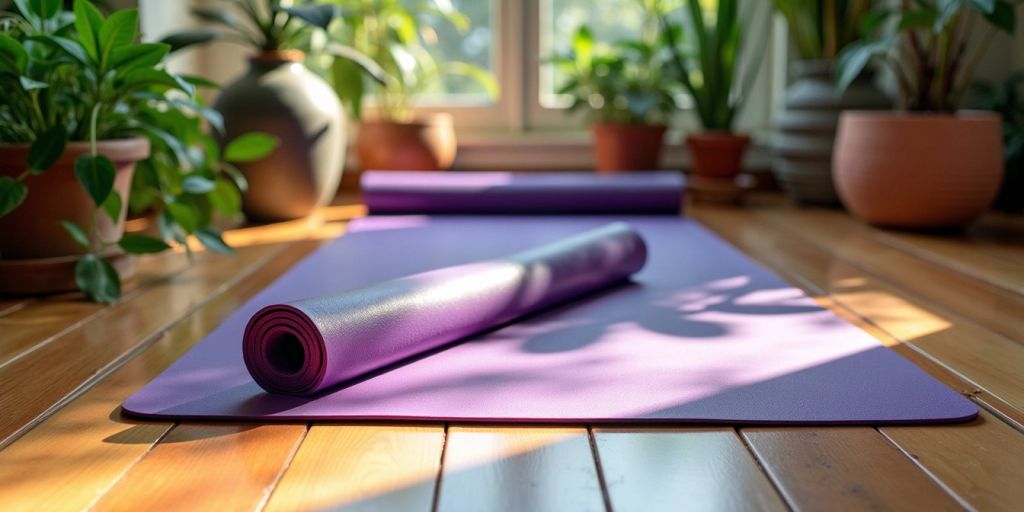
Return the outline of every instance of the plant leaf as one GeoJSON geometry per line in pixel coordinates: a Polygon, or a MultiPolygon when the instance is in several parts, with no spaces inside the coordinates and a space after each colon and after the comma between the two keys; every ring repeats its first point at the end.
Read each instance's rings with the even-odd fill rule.
{"type": "Polygon", "coordinates": [[[113,304],[121,295],[121,285],[120,278],[113,266],[104,259],[92,254],[86,254],[79,259],[75,268],[75,279],[78,286],[91,301],[107,304],[113,304]]]}
{"type": "Polygon", "coordinates": [[[112,191],[116,172],[112,162],[106,156],[81,155],[75,162],[75,176],[97,206],[101,206],[112,191]]]}
{"type": "Polygon", "coordinates": [[[114,49],[110,56],[109,68],[117,70],[120,72],[142,67],[151,68],[161,63],[170,50],[170,46],[162,43],[142,43],[144,44],[132,45],[114,49]]]}
{"type": "Polygon", "coordinates": [[[61,220],[60,223],[65,230],[76,243],[85,249],[89,249],[90,245],[88,237],[82,229],[74,223],[66,220],[61,220]]]}
{"type": "Polygon", "coordinates": [[[123,206],[121,195],[116,190],[112,190],[100,207],[112,221],[116,222],[119,220],[121,211],[123,206]]]}
{"type": "Polygon", "coordinates": [[[13,38],[0,32],[0,64],[10,72],[19,75],[24,72],[28,59],[28,54],[23,45],[13,38]]]}
{"type": "Polygon", "coordinates": [[[215,186],[212,192],[208,196],[211,205],[225,215],[234,215],[240,211],[242,199],[237,187],[229,181],[219,177],[215,182],[215,186]]]}
{"type": "Polygon", "coordinates": [[[186,203],[175,201],[167,204],[167,212],[177,225],[186,233],[193,233],[199,226],[199,212],[193,207],[186,203]]]}
{"type": "Polygon", "coordinates": [[[136,35],[138,20],[138,9],[124,9],[116,12],[103,22],[98,35],[99,47],[99,59],[105,70],[114,67],[108,64],[114,50],[131,45],[136,35]]]}
{"type": "Polygon", "coordinates": [[[60,50],[64,53],[80,63],[85,64],[89,63],[89,57],[85,49],[76,41],[67,38],[51,35],[30,36],[28,39],[42,42],[60,50]]]}
{"type": "Polygon", "coordinates": [[[263,158],[273,151],[277,146],[279,142],[277,138],[262,132],[253,132],[241,136],[231,141],[224,150],[224,160],[231,162],[245,163],[255,161],[263,158]]]}
{"type": "Polygon", "coordinates": [[[276,12],[283,12],[325,30],[336,15],[336,8],[334,5],[322,4],[314,4],[302,5],[291,7],[280,7],[273,10],[276,12]]]}
{"type": "Polygon", "coordinates": [[[168,35],[161,39],[161,42],[170,46],[170,52],[175,52],[184,48],[195,45],[203,44],[217,39],[220,35],[217,31],[209,29],[194,29],[178,32],[168,35]]]}
{"type": "Polygon", "coordinates": [[[137,254],[148,254],[161,252],[171,248],[164,240],[139,234],[125,234],[117,244],[128,253],[137,254]]]}
{"type": "Polygon", "coordinates": [[[35,80],[25,76],[19,76],[19,82],[23,90],[28,91],[46,88],[50,86],[47,83],[35,80]]]}
{"type": "Polygon", "coordinates": [[[215,187],[214,181],[197,175],[189,175],[184,178],[182,184],[183,192],[195,194],[204,194],[213,191],[215,187]]]}
{"type": "Polygon", "coordinates": [[[60,157],[64,153],[68,138],[68,134],[65,128],[61,124],[50,128],[38,136],[38,137],[32,144],[29,150],[27,158],[27,168],[31,174],[41,174],[49,169],[60,157]]]}
{"type": "Polygon", "coordinates": [[[98,36],[101,28],[104,22],[102,14],[88,0],[75,0],[73,10],[75,19],[74,24],[79,37],[79,41],[89,56],[94,60],[98,60],[99,52],[98,36]]]}
{"type": "Polygon", "coordinates": [[[8,214],[23,202],[28,192],[27,188],[22,182],[6,176],[0,176],[0,218],[8,214]]]}
{"type": "Polygon", "coordinates": [[[994,4],[992,11],[985,14],[985,18],[996,27],[1011,35],[1015,33],[1016,20],[1015,7],[1011,2],[1004,0],[997,0],[994,4]]]}
{"type": "Polygon", "coordinates": [[[349,59],[337,58],[332,63],[330,69],[333,87],[341,102],[348,111],[351,120],[359,120],[362,116],[362,104],[365,91],[364,73],[359,66],[349,59]]]}
{"type": "Polygon", "coordinates": [[[159,85],[180,90],[191,96],[193,95],[195,90],[192,85],[161,69],[145,68],[136,68],[126,74],[123,78],[123,87],[136,87],[148,85],[159,85]]]}
{"type": "Polygon", "coordinates": [[[236,29],[243,23],[237,15],[233,12],[228,10],[216,8],[192,7],[191,13],[202,20],[211,23],[218,23],[226,26],[230,28],[236,29]]]}
{"type": "Polygon", "coordinates": [[[355,64],[364,73],[380,85],[385,86],[394,81],[382,67],[375,61],[361,52],[351,47],[333,42],[329,42],[324,49],[328,54],[345,59],[355,64]]]}
{"type": "Polygon", "coordinates": [[[234,250],[224,242],[220,232],[214,228],[208,226],[195,231],[195,235],[202,245],[211,251],[226,254],[234,254],[234,250]]]}

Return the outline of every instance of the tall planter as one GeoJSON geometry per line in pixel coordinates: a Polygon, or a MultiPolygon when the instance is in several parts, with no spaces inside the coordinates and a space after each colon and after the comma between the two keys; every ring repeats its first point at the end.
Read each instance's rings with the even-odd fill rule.
{"type": "Polygon", "coordinates": [[[409,122],[381,121],[363,121],[359,126],[356,141],[356,150],[362,170],[445,170],[451,167],[455,160],[457,149],[457,142],[452,116],[446,113],[439,113],[409,122]]]}
{"type": "Polygon", "coordinates": [[[248,72],[223,90],[214,105],[224,116],[226,141],[255,130],[265,132],[280,139],[277,148],[265,158],[239,166],[248,180],[249,187],[243,198],[243,209],[247,216],[260,220],[286,220],[307,216],[319,206],[327,204],[336,194],[343,169],[345,150],[345,121],[341,105],[334,92],[326,82],[303,66],[301,51],[265,53],[251,59],[248,72]]]}
{"type": "MultiPolygon", "coordinates": [[[[50,293],[75,289],[74,268],[76,258],[85,252],[61,226],[60,221],[70,221],[84,228],[95,224],[95,231],[102,240],[119,240],[124,231],[125,207],[116,221],[110,219],[105,213],[97,212],[92,201],[75,177],[74,164],[77,158],[92,151],[88,142],[73,142],[68,145],[64,153],[47,172],[26,178],[29,194],[21,205],[0,220],[0,293],[50,293]]],[[[147,138],[99,141],[96,151],[112,160],[116,170],[114,186],[126,205],[136,162],[149,157],[150,147],[147,138]]],[[[28,144],[0,144],[0,176],[15,177],[23,172],[29,148],[28,144]]],[[[131,260],[126,255],[108,254],[124,280],[132,273],[131,260]]]]}
{"type": "Polygon", "coordinates": [[[591,127],[594,149],[596,169],[600,172],[610,173],[623,171],[654,170],[659,167],[663,146],[663,142],[667,127],[663,125],[653,125],[633,123],[593,123],[591,127]]]}
{"type": "Polygon", "coordinates": [[[830,73],[831,63],[821,60],[805,60],[795,62],[793,67],[794,81],[786,91],[783,109],[778,116],[776,123],[778,131],[774,146],[773,172],[777,181],[790,197],[802,203],[834,206],[839,204],[832,177],[832,154],[839,117],[843,110],[889,110],[892,102],[874,85],[873,73],[864,72],[841,95],[837,95],[830,73]]]}
{"type": "Polygon", "coordinates": [[[1003,146],[1000,117],[991,113],[968,113],[952,115],[919,113],[862,112],[843,112],[840,121],[833,163],[835,183],[842,202],[853,214],[872,224],[891,227],[922,229],[962,227],[975,219],[992,203],[999,188],[1003,172],[1003,146]]]}

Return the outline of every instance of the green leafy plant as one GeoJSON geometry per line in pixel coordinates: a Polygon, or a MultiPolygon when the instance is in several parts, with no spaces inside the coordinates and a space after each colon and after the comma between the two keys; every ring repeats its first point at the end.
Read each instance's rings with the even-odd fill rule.
{"type": "Polygon", "coordinates": [[[388,77],[376,62],[355,49],[324,37],[314,38],[315,31],[324,32],[338,16],[338,6],[325,3],[303,3],[287,6],[280,0],[215,0],[212,6],[197,6],[190,9],[193,15],[216,28],[193,29],[174,33],[164,38],[163,42],[176,49],[218,40],[240,44],[262,52],[299,51],[317,56],[329,56],[349,64],[353,73],[360,79],[365,75],[379,83],[386,83],[388,77]]]}
{"type": "MultiPolygon", "coordinates": [[[[410,119],[413,98],[439,83],[439,79],[445,75],[457,75],[469,78],[481,85],[492,98],[498,97],[498,84],[491,74],[471,64],[456,61],[438,62],[430,53],[421,28],[447,23],[463,33],[470,28],[469,19],[453,7],[449,0],[426,0],[416,3],[402,0],[332,0],[341,10],[343,23],[336,24],[330,32],[334,40],[343,42],[368,56],[382,68],[386,79],[373,90],[381,119],[391,121],[405,121],[410,119]]],[[[364,99],[368,92],[367,84],[362,75],[353,68],[357,63],[350,60],[335,60],[331,67],[332,85],[353,119],[361,119],[364,99]]]]}
{"type": "Polygon", "coordinates": [[[786,19],[790,35],[802,59],[821,59],[832,61],[844,47],[860,38],[858,27],[870,10],[872,0],[774,0],[775,9],[786,19]]]}
{"type": "Polygon", "coordinates": [[[597,45],[588,27],[582,25],[574,33],[570,50],[552,57],[550,61],[561,70],[566,79],[555,92],[572,96],[572,102],[568,108],[569,113],[587,107],[589,121],[643,124],[665,124],[676,107],[672,87],[660,71],[666,67],[667,63],[656,41],[634,40],[618,41],[610,45],[597,45]]]}
{"type": "Polygon", "coordinates": [[[978,107],[999,113],[1003,122],[1004,156],[1006,165],[1004,178],[999,195],[994,204],[995,208],[1012,213],[1024,213],[1024,90],[1024,71],[1018,71],[1000,84],[982,82],[974,85],[974,91],[980,99],[978,107]]]}
{"type": "MultiPolygon", "coordinates": [[[[171,46],[161,43],[136,43],[138,14],[136,9],[116,11],[106,18],[87,0],[75,0],[72,12],[64,9],[60,0],[14,0],[18,13],[6,13],[0,22],[0,86],[6,91],[0,98],[0,141],[30,144],[25,170],[16,177],[0,177],[0,218],[16,208],[30,193],[24,181],[30,176],[47,172],[63,153],[69,141],[88,141],[91,151],[77,159],[74,168],[76,178],[96,206],[88,226],[62,222],[69,235],[88,252],[76,263],[76,282],[89,299],[110,304],[120,296],[121,284],[115,269],[101,256],[116,246],[129,253],[152,253],[170,248],[168,241],[183,242],[193,234],[210,250],[230,251],[200,211],[220,201],[217,180],[219,172],[228,174],[228,168],[207,145],[189,147],[178,138],[179,127],[186,122],[199,126],[203,119],[218,127],[220,115],[203,105],[195,89],[211,84],[201,79],[173,74],[162,66],[171,46]],[[144,136],[151,141],[152,158],[141,166],[191,162],[191,166],[180,165],[151,183],[149,205],[161,212],[163,239],[128,233],[118,240],[101,240],[96,225],[101,214],[119,220],[127,201],[114,189],[115,165],[97,150],[98,141],[144,136]]],[[[262,152],[269,152],[274,141],[263,140],[262,152]]]]}
{"type": "MultiPolygon", "coordinates": [[[[672,22],[667,13],[661,13],[662,36],[671,56],[671,62],[674,76],[691,96],[704,129],[714,131],[731,131],[737,114],[741,109],[757,74],[761,58],[742,59],[745,31],[751,24],[741,21],[736,0],[718,0],[714,9],[706,8],[700,0],[686,0],[684,7],[684,22],[672,22]]],[[[764,41],[764,34],[759,34],[763,37],[749,37],[753,41],[764,41]]]]}
{"type": "Polygon", "coordinates": [[[872,60],[889,67],[898,81],[902,107],[911,111],[956,112],[982,58],[989,48],[997,31],[1013,34],[1016,26],[1016,10],[1019,0],[904,0],[898,8],[883,4],[874,9],[861,28],[865,38],[846,47],[837,58],[837,87],[841,90],[846,88],[872,60]],[[970,49],[971,33],[980,26],[985,32],[980,43],[970,49]]]}

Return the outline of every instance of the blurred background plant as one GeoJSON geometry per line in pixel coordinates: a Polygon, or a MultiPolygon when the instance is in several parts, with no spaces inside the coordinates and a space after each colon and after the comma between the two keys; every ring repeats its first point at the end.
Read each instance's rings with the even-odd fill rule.
{"type": "Polygon", "coordinates": [[[1013,35],[1016,27],[1016,9],[1022,0],[904,0],[898,7],[883,2],[876,5],[861,24],[863,39],[849,44],[837,57],[837,85],[840,90],[847,88],[870,62],[877,61],[889,68],[898,81],[902,108],[907,110],[952,113],[956,112],[973,79],[978,66],[999,30],[1013,35]],[[971,34],[976,30],[985,31],[979,43],[970,46],[971,34]]]}
{"type": "Polygon", "coordinates": [[[1005,172],[999,194],[994,204],[994,208],[1011,213],[1024,213],[1024,89],[1024,71],[1018,71],[1005,81],[999,84],[982,82],[974,85],[974,92],[979,98],[978,108],[1000,113],[1003,123],[1005,172]]]}
{"type": "Polygon", "coordinates": [[[820,59],[832,61],[844,47],[860,39],[860,25],[870,11],[873,0],[774,0],[775,9],[786,19],[790,37],[802,59],[820,59]]]}
{"type": "Polygon", "coordinates": [[[445,24],[454,28],[461,34],[466,34],[470,28],[470,18],[458,11],[450,0],[423,0],[419,1],[385,0],[331,0],[339,7],[341,21],[330,26],[330,39],[351,47],[366,55],[381,67],[386,80],[374,86],[352,68],[357,62],[336,59],[331,65],[330,72],[334,88],[353,120],[362,119],[364,99],[372,94],[381,120],[401,122],[411,121],[413,107],[417,97],[444,87],[443,77],[457,76],[477,84],[492,100],[499,96],[497,81],[491,73],[471,63],[449,59],[439,60],[431,50],[439,44],[438,29],[445,24]]]}

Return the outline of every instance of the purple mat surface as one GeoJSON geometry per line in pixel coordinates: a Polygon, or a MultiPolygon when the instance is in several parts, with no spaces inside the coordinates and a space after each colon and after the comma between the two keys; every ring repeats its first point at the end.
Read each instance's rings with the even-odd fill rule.
{"type": "Polygon", "coordinates": [[[512,214],[678,214],[681,210],[684,178],[678,171],[657,171],[614,174],[596,174],[592,172],[481,172],[367,171],[361,177],[362,199],[371,214],[480,214],[489,213],[512,214]]]}
{"type": "Polygon", "coordinates": [[[242,307],[176,363],[124,403],[127,413],[156,418],[283,420],[384,419],[571,423],[684,422],[784,424],[876,424],[970,420],[978,413],[975,406],[857,328],[836,317],[693,222],[673,216],[460,217],[394,216],[357,219],[344,236],[320,249],[242,307]],[[648,263],[631,281],[515,322],[311,398],[268,394],[253,381],[242,362],[242,333],[248,319],[265,305],[331,294],[437,268],[495,258],[568,237],[616,221],[628,222],[647,241],[648,263]]]}

